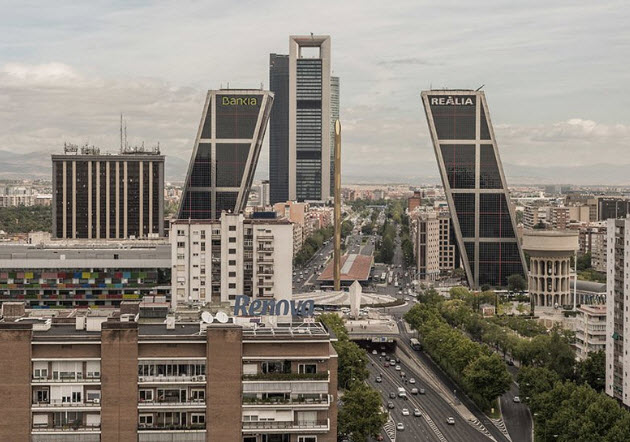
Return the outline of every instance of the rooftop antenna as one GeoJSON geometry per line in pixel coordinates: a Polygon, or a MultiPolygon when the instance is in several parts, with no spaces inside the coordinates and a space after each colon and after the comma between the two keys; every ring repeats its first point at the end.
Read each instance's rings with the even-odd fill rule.
{"type": "Polygon", "coordinates": [[[127,137],[127,128],[126,121],[125,119],[124,126],[124,146],[126,150],[128,148],[127,137]]]}
{"type": "Polygon", "coordinates": [[[480,91],[485,85],[486,84],[482,84],[480,87],[475,90],[476,91],[480,91]]]}

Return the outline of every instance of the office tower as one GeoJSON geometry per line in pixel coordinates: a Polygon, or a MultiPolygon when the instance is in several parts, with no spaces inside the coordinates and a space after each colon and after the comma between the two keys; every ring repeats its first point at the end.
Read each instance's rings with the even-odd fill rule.
{"type": "Polygon", "coordinates": [[[208,92],[188,170],[181,203],[179,209],[178,219],[219,219],[223,211],[238,213],[244,210],[254,175],[273,101],[273,94],[262,90],[230,89],[222,89],[208,92]]]}
{"type": "Polygon", "coordinates": [[[172,285],[172,299],[173,309],[177,304],[192,303],[233,303],[236,295],[245,295],[255,298],[285,300],[291,300],[292,291],[293,228],[289,221],[277,219],[244,219],[243,214],[232,214],[222,213],[220,220],[178,220],[171,225],[172,259],[173,266],[172,285]]]}
{"type": "Polygon", "coordinates": [[[270,89],[282,100],[276,112],[272,111],[270,153],[270,169],[271,203],[289,201],[323,201],[331,199],[334,173],[332,160],[334,141],[334,120],[339,119],[339,77],[331,77],[331,51],[330,36],[291,36],[289,40],[289,55],[270,54],[270,89]]]}
{"type": "Polygon", "coordinates": [[[271,204],[287,201],[289,197],[289,55],[270,54],[270,89],[274,94],[274,105],[271,112],[269,135],[269,168],[270,200],[271,204]]]}
{"type": "Polygon", "coordinates": [[[628,306],[628,298],[630,291],[627,284],[630,277],[630,271],[628,265],[630,258],[630,219],[612,219],[607,220],[607,235],[608,253],[607,257],[606,310],[606,376],[605,389],[607,394],[619,400],[626,406],[630,406],[630,370],[630,357],[625,337],[630,336],[630,328],[628,306]]]}
{"type": "Polygon", "coordinates": [[[148,295],[160,295],[170,300],[171,248],[166,238],[155,241],[91,241],[82,240],[45,243],[34,246],[27,244],[0,244],[0,301],[24,300],[29,307],[80,307],[117,305],[123,300],[140,299],[148,295]]]}
{"type": "Polygon", "coordinates": [[[72,145],[66,145],[64,154],[52,155],[53,177],[53,217],[52,236],[56,238],[119,239],[164,236],[163,226],[164,156],[160,155],[159,149],[145,150],[141,148],[123,150],[119,155],[101,154],[97,148],[78,148],[72,145]]]}
{"type": "Polygon", "coordinates": [[[451,223],[450,214],[444,210],[438,211],[439,231],[439,267],[440,271],[450,271],[456,268],[459,264],[459,256],[456,245],[456,240],[451,223]]]}
{"type": "Polygon", "coordinates": [[[612,218],[624,218],[630,214],[630,199],[622,198],[612,198],[606,197],[604,198],[597,198],[597,202],[598,220],[603,221],[612,218]]]}
{"type": "Polygon", "coordinates": [[[525,263],[523,254],[516,236],[516,226],[513,207],[510,203],[509,193],[504,175],[484,93],[480,91],[458,90],[433,90],[422,92],[423,102],[447,200],[449,205],[453,227],[456,235],[460,253],[470,286],[476,288],[486,284],[492,286],[506,286],[509,275],[516,274],[524,275],[525,263]]]}
{"type": "Polygon", "coordinates": [[[329,332],[321,323],[256,326],[252,324],[208,322],[200,320],[199,313],[189,321],[176,321],[174,317],[136,320],[132,305],[119,312],[76,312],[46,319],[24,316],[10,320],[5,316],[0,323],[0,351],[9,357],[0,358],[3,394],[0,441],[62,442],[167,441],[176,442],[200,442],[211,441],[234,442],[273,441],[332,442],[337,440],[337,359],[329,332]]]}

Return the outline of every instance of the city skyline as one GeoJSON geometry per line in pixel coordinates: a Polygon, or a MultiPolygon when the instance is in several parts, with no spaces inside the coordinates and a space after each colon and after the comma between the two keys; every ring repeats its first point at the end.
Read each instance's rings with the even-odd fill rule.
{"type": "MultiPolygon", "coordinates": [[[[566,7],[545,3],[536,7],[501,9],[484,2],[471,11],[450,9],[450,14],[440,14],[437,6],[402,3],[396,10],[375,4],[357,11],[345,5],[338,10],[338,18],[325,22],[324,7],[273,4],[266,8],[265,19],[277,23],[297,8],[303,11],[286,29],[263,33],[245,45],[238,39],[217,43],[213,35],[237,32],[242,22],[258,28],[254,15],[258,9],[210,4],[220,15],[210,28],[199,18],[209,16],[203,5],[188,5],[169,18],[157,39],[151,23],[163,22],[169,8],[143,5],[94,8],[100,20],[88,27],[88,11],[61,4],[57,9],[13,7],[0,23],[9,39],[0,50],[0,94],[6,102],[0,125],[9,129],[0,136],[0,155],[7,157],[7,151],[30,153],[57,153],[64,141],[83,142],[116,149],[120,110],[128,117],[130,143],[161,141],[168,168],[184,165],[194,141],[195,122],[207,88],[268,86],[268,54],[286,52],[286,36],[311,32],[331,35],[335,42],[332,75],[343,77],[341,97],[344,132],[344,181],[439,181],[427,129],[416,111],[419,91],[431,87],[484,88],[492,102],[497,139],[501,144],[508,182],[566,182],[574,176],[577,184],[628,184],[621,169],[630,162],[624,140],[630,132],[627,120],[627,98],[615,93],[624,76],[620,54],[627,46],[623,24],[628,14],[615,8],[618,2],[566,7]],[[187,41],[178,51],[160,51],[160,57],[153,56],[158,49],[187,41]],[[207,59],[197,57],[201,45],[213,50],[207,59]],[[423,29],[410,25],[421,15],[427,19],[423,29]],[[537,159],[544,154],[548,160],[543,168],[537,159]],[[345,23],[352,12],[358,19],[345,23]]],[[[265,140],[256,178],[266,178],[268,167],[268,144],[265,140]]]]}

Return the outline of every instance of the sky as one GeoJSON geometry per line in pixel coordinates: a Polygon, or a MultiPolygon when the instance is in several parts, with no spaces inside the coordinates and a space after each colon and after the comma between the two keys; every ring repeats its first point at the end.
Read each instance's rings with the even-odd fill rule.
{"type": "MultiPolygon", "coordinates": [[[[588,179],[600,183],[630,184],[624,166],[630,167],[630,94],[627,88],[630,78],[630,7],[626,1],[448,1],[277,1],[136,1],[0,1],[0,151],[49,154],[61,152],[64,141],[93,144],[110,151],[118,150],[120,112],[126,116],[130,143],[153,145],[158,141],[168,161],[188,164],[207,89],[268,86],[269,53],[288,53],[289,34],[326,34],[332,37],[333,74],[341,77],[342,169],[345,182],[406,182],[417,184],[439,180],[419,92],[429,88],[484,88],[509,182],[532,180],[553,182],[575,173],[576,183],[585,178],[578,171],[593,169],[588,179]],[[616,168],[617,174],[608,174],[609,166],[616,168]]],[[[257,177],[265,178],[268,170],[267,143],[258,164],[257,177]]]]}

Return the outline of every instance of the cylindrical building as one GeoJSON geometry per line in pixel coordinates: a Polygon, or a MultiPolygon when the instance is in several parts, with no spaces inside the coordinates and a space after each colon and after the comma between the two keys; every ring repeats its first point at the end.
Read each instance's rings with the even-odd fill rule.
{"type": "Polygon", "coordinates": [[[570,286],[571,270],[571,257],[575,254],[578,247],[578,232],[569,231],[526,230],[523,235],[523,250],[529,257],[528,283],[530,296],[536,306],[558,306],[569,305],[573,303],[570,286]]]}

